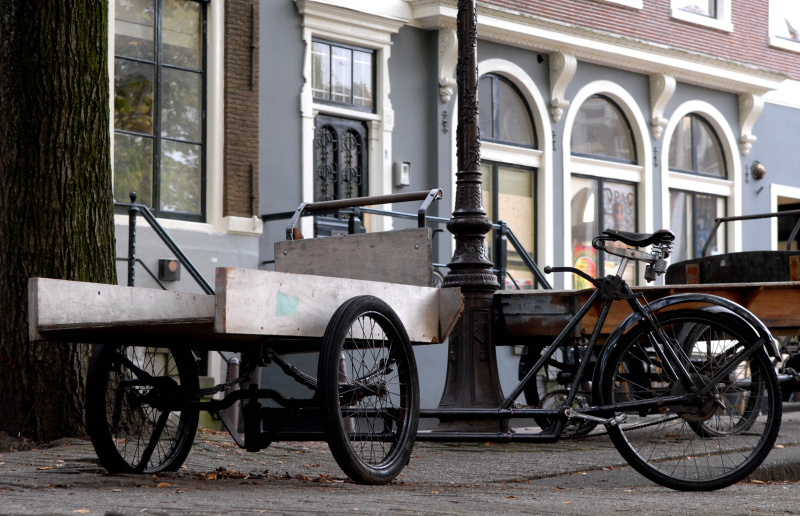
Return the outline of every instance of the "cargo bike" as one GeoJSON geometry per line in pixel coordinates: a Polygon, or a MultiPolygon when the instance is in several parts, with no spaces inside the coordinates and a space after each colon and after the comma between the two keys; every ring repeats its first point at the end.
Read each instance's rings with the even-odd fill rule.
{"type": "MultiPolygon", "coordinates": [[[[325,440],[341,469],[356,483],[380,484],[392,481],[409,462],[415,441],[556,442],[578,421],[604,425],[618,451],[640,473],[661,485],[680,490],[716,490],[743,479],[763,461],[776,440],[781,418],[780,388],[768,357],[778,353],[769,331],[755,316],[737,304],[714,295],[692,293],[669,296],[650,303],[621,279],[625,269],[632,261],[644,263],[649,281],[664,273],[674,236],[664,229],[650,235],[607,231],[593,240],[594,248],[621,258],[618,273],[597,280],[574,268],[547,268],[546,272],[572,272],[594,284],[584,305],[559,333],[515,389],[497,408],[420,410],[418,379],[412,344],[443,342],[459,318],[462,300],[458,289],[281,272],[218,268],[215,296],[208,296],[35,278],[30,283],[31,339],[73,339],[98,343],[92,358],[86,385],[86,426],[101,463],[109,472],[154,473],[179,469],[191,449],[201,410],[219,414],[238,446],[255,452],[281,440],[325,440]],[[548,407],[527,406],[517,399],[588,313],[600,306],[593,331],[577,360],[578,370],[563,397],[548,407]],[[227,350],[242,354],[239,378],[201,390],[193,350],[227,350]],[[259,386],[257,367],[277,369],[314,392],[310,399],[296,399],[259,386]],[[419,417],[496,422],[497,431],[418,431],[419,417]],[[590,404],[576,402],[579,382],[589,366],[588,356],[604,339],[594,371],[590,404]],[[319,352],[316,377],[290,364],[294,353],[319,352]],[[608,335],[602,331],[613,304],[627,304],[631,312],[608,335]],[[514,432],[511,420],[535,417],[545,422],[540,433],[514,432]],[[239,433],[224,411],[241,403],[245,430],[239,433]],[[208,398],[227,391],[221,399],[208,398]]],[[[430,246],[430,230],[423,228],[399,233],[406,243],[388,242],[402,260],[430,246]]],[[[494,310],[496,338],[508,332],[516,315],[499,295],[494,310]]],[[[360,240],[321,239],[344,245],[342,253],[379,249],[369,233],[360,240]]],[[[310,240],[282,250],[282,257],[300,253],[310,240]]],[[[328,206],[302,205],[297,213],[310,213],[328,206]]]]}

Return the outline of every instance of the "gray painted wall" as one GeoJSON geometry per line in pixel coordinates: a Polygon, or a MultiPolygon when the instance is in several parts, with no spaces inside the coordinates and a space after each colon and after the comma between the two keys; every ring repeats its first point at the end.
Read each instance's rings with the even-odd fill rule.
{"type": "MultiPolygon", "coordinates": [[[[294,211],[301,201],[301,139],[300,97],[303,84],[302,68],[305,48],[302,38],[301,18],[292,0],[267,0],[260,3],[259,96],[259,214],[294,211]]],[[[278,221],[265,224],[260,246],[260,261],[273,259],[273,242],[284,239],[284,229],[287,221],[278,221]]]]}

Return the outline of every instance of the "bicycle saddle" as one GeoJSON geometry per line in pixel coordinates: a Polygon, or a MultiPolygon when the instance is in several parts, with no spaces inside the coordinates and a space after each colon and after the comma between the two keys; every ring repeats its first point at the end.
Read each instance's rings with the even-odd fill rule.
{"type": "Polygon", "coordinates": [[[672,242],[675,238],[674,234],[670,231],[666,229],[662,229],[650,234],[637,233],[612,230],[606,230],[602,232],[609,237],[608,240],[619,241],[625,244],[636,247],[644,247],[654,244],[667,243],[672,242]]]}

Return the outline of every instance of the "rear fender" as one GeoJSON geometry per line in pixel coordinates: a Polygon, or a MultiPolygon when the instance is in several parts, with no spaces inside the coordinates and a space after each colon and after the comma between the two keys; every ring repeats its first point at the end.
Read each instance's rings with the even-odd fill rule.
{"type": "MultiPolygon", "coordinates": [[[[727,299],[714,295],[702,293],[687,293],[668,296],[649,303],[650,310],[655,313],[666,308],[671,308],[684,304],[690,304],[705,303],[707,306],[698,309],[709,310],[731,313],[741,318],[755,331],[769,356],[780,359],[780,353],[776,342],[767,328],[753,313],[740,305],[727,299]]],[[[610,350],[627,330],[643,319],[639,314],[634,313],[629,316],[619,325],[613,331],[607,339],[600,356],[605,357],[610,350]]]]}

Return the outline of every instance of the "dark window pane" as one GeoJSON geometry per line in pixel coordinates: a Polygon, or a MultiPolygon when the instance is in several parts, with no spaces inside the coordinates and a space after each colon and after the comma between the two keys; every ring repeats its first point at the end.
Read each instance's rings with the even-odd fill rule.
{"type": "Polygon", "coordinates": [[[115,54],[139,59],[154,60],[154,0],[116,0],[115,7],[115,54]]]}
{"type": "Polygon", "coordinates": [[[153,98],[154,94],[153,85],[154,65],[135,62],[120,58],[115,58],[115,88],[114,109],[115,129],[148,134],[153,134],[153,98]]]}
{"type": "Polygon", "coordinates": [[[499,139],[501,140],[528,146],[534,146],[533,127],[526,106],[523,99],[519,95],[510,85],[503,81],[497,81],[498,89],[498,98],[499,108],[498,119],[499,139]]]}
{"type": "Polygon", "coordinates": [[[341,169],[342,191],[341,198],[351,198],[358,197],[362,180],[362,152],[363,150],[361,136],[355,130],[346,130],[342,136],[341,149],[340,153],[341,157],[341,169]]]}
{"type": "Polygon", "coordinates": [[[726,175],[722,150],[712,129],[705,122],[695,118],[695,141],[697,156],[697,172],[699,173],[725,177],[726,175]]]}
{"type": "Polygon", "coordinates": [[[480,79],[478,91],[479,113],[479,126],[482,138],[491,139],[496,139],[493,123],[493,112],[494,108],[493,97],[493,85],[494,81],[491,76],[486,76],[480,79]]]}
{"type": "Polygon", "coordinates": [[[597,156],[632,162],[636,159],[634,143],[626,119],[616,106],[606,98],[598,96],[588,98],[581,106],[575,121],[571,142],[573,153],[597,156]]]}
{"type": "Polygon", "coordinates": [[[162,84],[161,135],[165,137],[181,139],[199,142],[202,138],[202,74],[165,68],[162,71],[162,84]]]}
{"type": "Polygon", "coordinates": [[[199,3],[182,0],[163,0],[163,27],[162,34],[163,56],[163,63],[187,68],[202,69],[202,32],[201,7],[199,3]]]}
{"type": "Polygon", "coordinates": [[[137,192],[137,202],[152,207],[153,155],[153,138],[139,137],[117,133],[114,137],[114,200],[121,202],[130,202],[129,193],[137,192]]]}
{"type": "Polygon", "coordinates": [[[201,147],[197,145],[168,141],[162,141],[161,165],[160,206],[161,210],[194,214],[200,214],[202,202],[201,193],[202,180],[201,157],[201,147]]]}
{"type": "Polygon", "coordinates": [[[692,143],[692,117],[686,115],[678,124],[673,134],[670,145],[669,156],[669,166],[673,169],[692,171],[694,168],[693,164],[692,143]]]}

